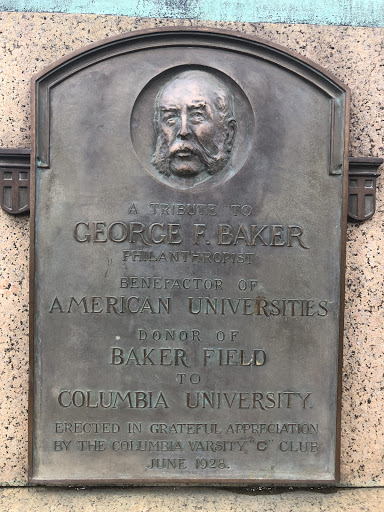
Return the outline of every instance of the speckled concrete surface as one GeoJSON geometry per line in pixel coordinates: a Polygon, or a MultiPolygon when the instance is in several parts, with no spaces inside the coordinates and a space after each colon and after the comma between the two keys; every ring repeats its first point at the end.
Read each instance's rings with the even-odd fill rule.
{"type": "Polygon", "coordinates": [[[64,512],[119,512],[123,511],[136,512],[276,512],[382,512],[384,508],[384,489],[351,489],[328,493],[301,490],[266,493],[247,491],[239,492],[231,490],[198,488],[190,489],[158,489],[125,489],[121,490],[103,489],[82,490],[42,489],[5,489],[0,492],[0,512],[43,512],[47,511],[64,512]]]}
{"type": "MultiPolygon", "coordinates": [[[[379,180],[377,212],[373,219],[363,224],[350,224],[348,231],[347,264],[346,324],[344,346],[341,484],[348,486],[384,486],[384,464],[383,351],[384,329],[383,315],[384,265],[384,176],[379,180]]],[[[106,16],[20,13],[0,13],[1,60],[0,65],[0,147],[28,147],[30,143],[30,115],[29,82],[33,74],[72,50],[106,37],[131,30],[170,25],[200,25],[196,22],[169,20],[153,20],[106,16]]],[[[382,101],[383,82],[382,63],[384,29],[298,25],[215,23],[204,22],[205,26],[226,28],[260,36],[283,45],[327,68],[352,89],[350,155],[384,156],[382,131],[384,112],[382,101]]],[[[1,290],[0,309],[2,317],[1,327],[0,392],[0,455],[1,483],[25,485],[27,470],[27,393],[28,341],[27,337],[28,283],[28,218],[12,218],[0,211],[1,270],[0,278],[1,290]]],[[[150,495],[159,501],[144,509],[140,508],[140,498],[132,502],[132,510],[162,510],[165,497],[164,490],[153,490],[150,495]]],[[[44,493],[25,491],[18,491],[21,500],[37,508],[44,493]]],[[[375,508],[327,508],[308,504],[294,510],[379,510],[375,508]]],[[[218,490],[202,491],[212,510],[220,502],[218,490]]],[[[103,510],[96,505],[72,508],[70,494],[65,495],[69,506],[60,510],[103,510]]],[[[221,506],[220,510],[261,510],[257,505],[241,505],[234,502],[232,509],[221,506]]],[[[199,510],[188,497],[184,510],[199,510]]],[[[289,508],[271,506],[268,510],[293,510],[289,508]]],[[[128,496],[139,496],[142,491],[132,491],[128,496]]],[[[0,510],[27,510],[22,508],[5,508],[0,510]]],[[[352,507],[354,502],[353,494],[348,494],[352,507]]],[[[7,491],[3,491],[2,500],[7,499],[7,491]]],[[[226,498],[237,499],[232,493],[226,498]]],[[[308,495],[303,493],[303,504],[308,495]]],[[[197,496],[194,490],[189,496],[197,496]]],[[[209,507],[201,505],[203,511],[209,507]]]]}

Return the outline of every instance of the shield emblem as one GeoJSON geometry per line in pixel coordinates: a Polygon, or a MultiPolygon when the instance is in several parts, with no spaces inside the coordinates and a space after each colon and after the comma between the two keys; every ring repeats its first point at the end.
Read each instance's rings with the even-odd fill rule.
{"type": "Polygon", "coordinates": [[[30,150],[2,150],[0,153],[0,177],[1,189],[0,198],[2,208],[7,212],[14,215],[29,212],[30,207],[29,192],[29,184],[30,150]]]}
{"type": "Polygon", "coordinates": [[[384,160],[377,158],[350,158],[349,163],[350,167],[349,171],[348,204],[348,216],[355,220],[362,221],[370,219],[374,215],[376,204],[376,179],[381,174],[377,172],[377,168],[384,160]]]}

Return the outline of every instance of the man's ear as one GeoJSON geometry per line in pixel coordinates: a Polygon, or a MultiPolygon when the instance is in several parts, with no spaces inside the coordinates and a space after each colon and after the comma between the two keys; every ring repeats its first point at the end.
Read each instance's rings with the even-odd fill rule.
{"type": "Polygon", "coordinates": [[[234,141],[236,133],[237,127],[236,120],[234,119],[230,119],[227,124],[227,128],[226,147],[227,151],[231,151],[234,141]]]}

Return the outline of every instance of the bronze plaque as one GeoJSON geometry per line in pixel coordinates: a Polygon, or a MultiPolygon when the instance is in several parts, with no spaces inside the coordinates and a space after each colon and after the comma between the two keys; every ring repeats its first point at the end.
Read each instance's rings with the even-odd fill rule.
{"type": "Polygon", "coordinates": [[[132,33],[91,46],[51,66],[33,80],[35,135],[32,162],[32,266],[31,361],[33,368],[30,409],[30,482],[40,484],[84,485],[109,484],[293,484],[334,483],[338,477],[340,372],[346,206],[348,89],[326,71],[288,51],[261,40],[238,37],[232,33],[193,29],[132,33]]]}

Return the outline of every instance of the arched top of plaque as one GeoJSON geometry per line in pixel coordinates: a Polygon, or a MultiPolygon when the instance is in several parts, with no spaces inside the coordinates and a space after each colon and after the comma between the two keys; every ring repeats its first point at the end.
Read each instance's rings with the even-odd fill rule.
{"type": "MultiPolygon", "coordinates": [[[[147,97],[141,98],[127,89],[127,96],[134,96],[130,114],[132,144],[138,158],[151,174],[156,175],[156,151],[154,139],[144,147],[135,141],[134,128],[141,122],[140,129],[152,129],[154,106],[145,120],[136,106],[138,102],[152,101],[161,88],[169,81],[174,81],[178,73],[193,71],[213,75],[211,79],[222,82],[235,97],[235,110],[238,102],[237,143],[226,150],[234,164],[226,179],[235,174],[247,158],[254,135],[254,117],[259,117],[258,129],[263,116],[251,108],[246,98],[253,83],[264,103],[269,105],[269,111],[279,109],[279,103],[267,95],[270,81],[284,83],[285,77],[294,76],[304,85],[320,93],[329,101],[328,115],[329,119],[329,174],[341,175],[346,161],[345,154],[349,101],[349,88],[328,71],[307,59],[281,46],[253,36],[247,36],[231,31],[202,28],[170,28],[165,29],[138,31],[109,38],[88,46],[72,53],[49,66],[33,77],[32,84],[33,111],[35,118],[35,163],[37,167],[44,168],[50,167],[50,159],[52,90],[81,71],[92,72],[93,66],[130,55],[131,62],[122,60],[118,65],[129,73],[128,67],[132,65],[132,72],[138,77],[143,76],[142,90],[148,91],[147,97]],[[246,77],[240,65],[237,69],[232,58],[232,71],[226,65],[228,53],[254,59],[256,73],[248,67],[246,77]],[[156,69],[153,63],[147,61],[148,52],[159,53],[156,69]],[[143,72],[147,64],[151,68],[149,74],[143,72]],[[238,88],[239,94],[233,93],[233,87],[238,88]],[[272,72],[266,73],[265,64],[272,72]]],[[[164,181],[167,172],[164,168],[158,173],[160,181],[164,181]]],[[[276,88],[275,95],[286,95],[284,88],[276,88]]],[[[294,97],[279,98],[283,102],[294,103],[294,97]]],[[[206,171],[212,175],[220,165],[206,171]]],[[[316,108],[316,100],[314,96],[314,116],[316,108]]],[[[103,74],[107,82],[106,72],[104,67],[103,74]]],[[[292,104],[289,108],[301,108],[292,104]]],[[[181,184],[179,188],[189,188],[181,184]]]]}

